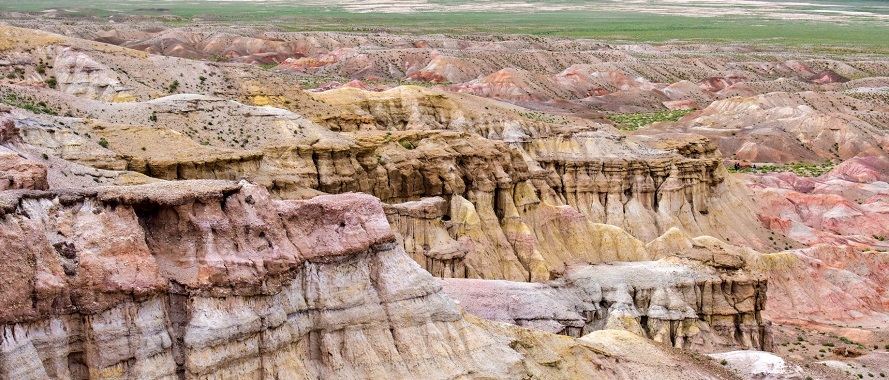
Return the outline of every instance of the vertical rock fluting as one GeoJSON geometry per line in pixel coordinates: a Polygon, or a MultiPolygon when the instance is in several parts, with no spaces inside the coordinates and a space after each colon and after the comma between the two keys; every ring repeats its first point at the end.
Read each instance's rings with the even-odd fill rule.
{"type": "Polygon", "coordinates": [[[602,329],[627,330],[670,346],[708,352],[716,350],[742,348],[768,350],[773,346],[769,325],[760,317],[766,302],[766,280],[760,276],[751,276],[741,271],[718,271],[693,262],[673,258],[656,262],[630,263],[576,267],[557,280],[544,283],[527,283],[465,279],[443,279],[445,291],[471,313],[486,318],[551,332],[578,337],[602,329]]]}
{"type": "Polygon", "coordinates": [[[480,328],[464,321],[458,309],[441,291],[441,285],[404,254],[389,227],[379,201],[367,195],[322,196],[309,201],[272,201],[262,186],[221,182],[181,182],[88,192],[38,193],[8,196],[2,200],[4,215],[0,230],[5,275],[0,290],[2,333],[0,348],[0,378],[5,379],[135,379],[294,378],[317,379],[371,378],[453,378],[467,375],[506,378],[520,376],[522,356],[480,328]]]}
{"type": "Polygon", "coordinates": [[[318,151],[312,154],[316,169],[304,185],[328,192],[359,191],[377,195],[385,202],[393,203],[389,216],[407,251],[423,267],[438,276],[535,281],[547,280],[563,272],[566,264],[648,260],[637,238],[649,242],[674,226],[695,235],[712,235],[757,246],[757,225],[753,215],[730,215],[729,209],[744,213],[735,184],[726,183],[717,152],[705,142],[691,139],[669,147],[672,152],[602,135],[540,140],[523,146],[488,140],[476,136],[450,132],[414,132],[393,135],[392,140],[413,141],[408,148],[392,142],[365,142],[365,149],[352,151],[318,151]],[[437,201],[420,199],[439,196],[437,201]],[[750,218],[751,224],[739,222],[750,218]]]}

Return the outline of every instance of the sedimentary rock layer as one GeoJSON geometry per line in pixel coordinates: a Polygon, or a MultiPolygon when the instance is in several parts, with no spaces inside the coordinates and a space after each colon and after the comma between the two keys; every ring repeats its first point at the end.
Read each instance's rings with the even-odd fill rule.
{"type": "Polygon", "coordinates": [[[763,276],[750,275],[742,271],[720,272],[712,268],[673,258],[660,261],[573,267],[563,278],[547,283],[530,283],[461,279],[443,279],[446,292],[470,312],[488,319],[512,323],[536,329],[578,337],[602,329],[626,330],[671,346],[699,351],[710,352],[736,347],[769,350],[772,344],[768,323],[761,316],[766,300],[766,281],[763,276]]]}
{"type": "Polygon", "coordinates": [[[460,312],[440,291],[440,285],[408,259],[396,244],[377,200],[365,195],[324,196],[311,201],[278,202],[269,200],[265,189],[244,183],[189,182],[84,192],[4,194],[2,227],[3,263],[2,311],[3,337],[0,370],[3,379],[84,378],[279,378],[449,378],[474,373],[503,378],[518,365],[520,356],[479,329],[463,321],[460,312]]]}

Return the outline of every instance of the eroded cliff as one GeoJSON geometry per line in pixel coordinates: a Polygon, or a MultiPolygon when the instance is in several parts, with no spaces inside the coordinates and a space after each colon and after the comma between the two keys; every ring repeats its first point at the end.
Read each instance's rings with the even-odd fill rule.
{"type": "MultiPolygon", "coordinates": [[[[0,300],[7,306],[0,315],[3,330],[0,348],[0,379],[130,379],[301,378],[310,379],[379,378],[519,378],[532,375],[547,378],[561,378],[596,371],[606,378],[625,378],[635,371],[655,373],[662,364],[650,363],[619,367],[619,357],[598,350],[590,343],[547,337],[545,333],[499,327],[482,321],[468,322],[453,302],[441,291],[441,284],[404,254],[387,222],[380,202],[371,196],[355,194],[317,197],[307,201],[272,201],[263,187],[243,182],[188,181],[127,187],[99,188],[90,191],[4,192],[0,227],[4,274],[0,300]]],[[[702,374],[719,372],[686,362],[690,370],[702,374]]],[[[681,370],[666,368],[670,377],[681,378],[681,370]]]]}

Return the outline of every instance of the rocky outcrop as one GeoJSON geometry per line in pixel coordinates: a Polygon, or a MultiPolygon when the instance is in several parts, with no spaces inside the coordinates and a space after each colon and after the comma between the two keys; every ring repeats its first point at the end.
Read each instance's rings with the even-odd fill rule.
{"type": "MultiPolygon", "coordinates": [[[[18,189],[43,190],[48,189],[47,173],[47,169],[44,165],[21,156],[21,155],[8,147],[21,142],[18,129],[13,121],[5,117],[0,117],[0,153],[0,191],[18,189]]],[[[5,112],[5,109],[0,109],[0,112],[5,112]]]]}
{"type": "Polygon", "coordinates": [[[95,60],[85,53],[76,50],[70,47],[61,47],[56,51],[53,66],[53,72],[61,90],[76,96],[111,102],[133,101],[134,97],[120,81],[115,72],[105,65],[95,60]]]}
{"type": "Polygon", "coordinates": [[[766,280],[761,276],[737,270],[719,270],[694,262],[673,258],[659,261],[571,267],[561,279],[546,283],[526,283],[456,279],[443,279],[445,291],[471,313],[490,319],[512,323],[536,329],[578,337],[602,329],[623,329],[671,346],[709,352],[735,347],[769,350],[772,344],[768,323],[760,316],[766,304],[766,280]]]}

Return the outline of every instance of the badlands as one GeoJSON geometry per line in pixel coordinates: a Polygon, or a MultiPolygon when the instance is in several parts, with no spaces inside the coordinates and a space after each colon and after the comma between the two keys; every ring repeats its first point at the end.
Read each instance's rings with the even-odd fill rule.
{"type": "Polygon", "coordinates": [[[818,379],[883,378],[889,371],[889,61],[883,54],[690,43],[643,44],[522,35],[295,32],[273,27],[234,27],[208,23],[182,26],[137,16],[117,23],[6,11],[0,15],[0,369],[0,379],[818,379]]]}

